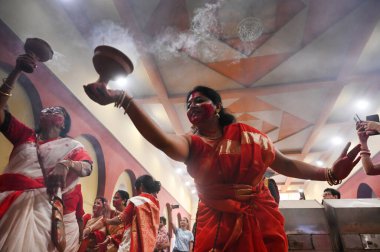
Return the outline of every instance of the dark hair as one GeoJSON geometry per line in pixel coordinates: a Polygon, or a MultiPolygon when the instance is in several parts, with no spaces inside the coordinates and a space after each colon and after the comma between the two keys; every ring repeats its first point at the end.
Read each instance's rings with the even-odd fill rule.
{"type": "Polygon", "coordinates": [[[126,202],[129,198],[129,193],[127,191],[123,190],[119,190],[115,193],[118,193],[120,196],[122,200],[126,200],[126,202]]]}
{"type": "Polygon", "coordinates": [[[165,217],[161,216],[160,218],[160,222],[161,220],[165,226],[167,222],[165,217]]]}
{"type": "Polygon", "coordinates": [[[152,176],[150,175],[143,175],[139,177],[138,177],[135,182],[135,188],[137,189],[143,186],[143,191],[149,193],[157,193],[160,191],[161,187],[161,185],[159,181],[154,180],[152,176]]]}
{"type": "MultiPolygon", "coordinates": [[[[192,92],[199,92],[211,100],[214,105],[222,104],[222,102],[221,97],[217,91],[211,88],[204,86],[196,86],[190,91],[188,93],[186,97],[186,104],[192,92]]],[[[226,112],[222,105],[220,112],[219,110],[219,124],[222,126],[226,126],[236,121],[235,117],[231,114],[226,112]]]]}
{"type": "Polygon", "coordinates": [[[71,125],[71,118],[69,114],[65,108],[61,106],[59,106],[62,110],[64,114],[64,128],[61,130],[60,135],[62,137],[66,137],[68,132],[70,131],[71,125]]]}
{"type": "Polygon", "coordinates": [[[121,190],[119,190],[115,193],[118,193],[120,195],[121,199],[125,201],[123,204],[125,207],[129,198],[129,193],[127,191],[121,190]]]}
{"type": "Polygon", "coordinates": [[[95,199],[95,200],[100,199],[101,200],[103,205],[105,205],[106,202],[107,204],[108,200],[107,199],[101,196],[97,196],[95,199]]]}
{"type": "Polygon", "coordinates": [[[339,191],[335,189],[331,188],[327,188],[323,191],[326,192],[330,192],[333,196],[337,196],[338,199],[342,198],[341,197],[341,195],[339,191]]]}

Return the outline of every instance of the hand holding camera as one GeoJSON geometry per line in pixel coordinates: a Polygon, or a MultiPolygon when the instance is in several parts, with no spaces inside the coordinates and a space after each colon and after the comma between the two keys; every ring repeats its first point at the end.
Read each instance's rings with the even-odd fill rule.
{"type": "Polygon", "coordinates": [[[380,126],[379,117],[377,114],[373,115],[366,116],[366,121],[362,121],[356,113],[354,119],[356,122],[356,128],[358,132],[358,135],[361,131],[361,133],[365,132],[365,135],[369,136],[374,135],[380,134],[380,126]]]}

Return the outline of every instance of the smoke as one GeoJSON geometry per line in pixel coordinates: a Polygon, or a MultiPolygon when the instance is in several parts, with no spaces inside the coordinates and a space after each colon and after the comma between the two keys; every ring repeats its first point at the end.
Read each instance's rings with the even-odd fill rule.
{"type": "Polygon", "coordinates": [[[207,43],[211,40],[217,39],[220,35],[220,29],[217,18],[217,11],[225,0],[221,0],[213,4],[207,4],[202,8],[195,9],[195,14],[192,20],[191,27],[188,32],[180,32],[170,27],[163,31],[150,46],[149,51],[154,54],[161,60],[168,60],[173,57],[179,57],[184,52],[190,56],[196,58],[203,59],[203,61],[214,61],[221,53],[220,49],[215,46],[214,43],[207,43]]]}
{"type": "Polygon", "coordinates": [[[108,45],[113,47],[119,50],[128,56],[131,60],[134,65],[137,63],[140,56],[137,49],[137,41],[133,37],[129,30],[111,21],[103,21],[91,31],[90,39],[92,47],[95,48],[100,45],[108,45]]]}
{"type": "MultiPolygon", "coordinates": [[[[221,8],[225,0],[220,0],[212,4],[207,3],[202,7],[195,10],[190,29],[186,32],[180,31],[172,27],[168,27],[157,35],[154,40],[144,47],[139,47],[139,51],[143,48],[148,52],[154,54],[159,60],[169,60],[173,58],[183,56],[184,54],[204,62],[212,62],[220,60],[224,60],[226,45],[222,42],[218,41],[222,35],[222,30],[218,18],[218,12],[221,8]]],[[[94,48],[99,45],[109,45],[118,49],[123,52],[136,64],[140,56],[137,50],[137,46],[139,43],[127,29],[110,21],[103,21],[92,30],[90,40],[94,48]]],[[[249,28],[255,27],[257,33],[258,29],[261,36],[261,31],[257,20],[248,19],[239,26],[240,33],[244,35],[244,40],[252,40],[255,35],[249,32],[249,28]]],[[[232,55],[228,55],[228,59],[235,59],[235,63],[244,56],[239,53],[232,55]]]]}

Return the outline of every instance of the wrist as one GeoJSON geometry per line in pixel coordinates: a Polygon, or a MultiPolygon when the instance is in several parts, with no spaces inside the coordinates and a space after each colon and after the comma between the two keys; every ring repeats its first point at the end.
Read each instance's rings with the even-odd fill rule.
{"type": "Polygon", "coordinates": [[[68,172],[73,166],[73,161],[71,160],[64,160],[60,162],[61,165],[65,167],[68,172]]]}

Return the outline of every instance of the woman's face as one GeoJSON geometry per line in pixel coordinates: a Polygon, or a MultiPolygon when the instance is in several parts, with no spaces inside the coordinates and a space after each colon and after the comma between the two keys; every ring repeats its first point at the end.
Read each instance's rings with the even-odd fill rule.
{"type": "Polygon", "coordinates": [[[180,222],[180,224],[181,228],[187,229],[185,228],[187,228],[189,223],[188,222],[187,218],[182,218],[180,222]]]}
{"type": "Polygon", "coordinates": [[[201,93],[199,92],[193,92],[189,97],[188,101],[187,102],[187,115],[189,120],[193,125],[197,125],[215,116],[216,107],[209,98],[208,98],[201,93]]]}
{"type": "Polygon", "coordinates": [[[113,198],[113,206],[117,209],[118,209],[123,206],[123,201],[118,192],[116,192],[113,198]]]}
{"type": "Polygon", "coordinates": [[[64,114],[63,110],[59,107],[49,107],[44,109],[43,109],[40,114],[40,126],[41,130],[48,130],[54,127],[60,128],[60,129],[64,128],[64,120],[65,122],[64,114]]]}
{"type": "Polygon", "coordinates": [[[101,199],[97,199],[94,201],[93,208],[93,214],[97,216],[101,215],[104,207],[104,205],[101,199]]]}

